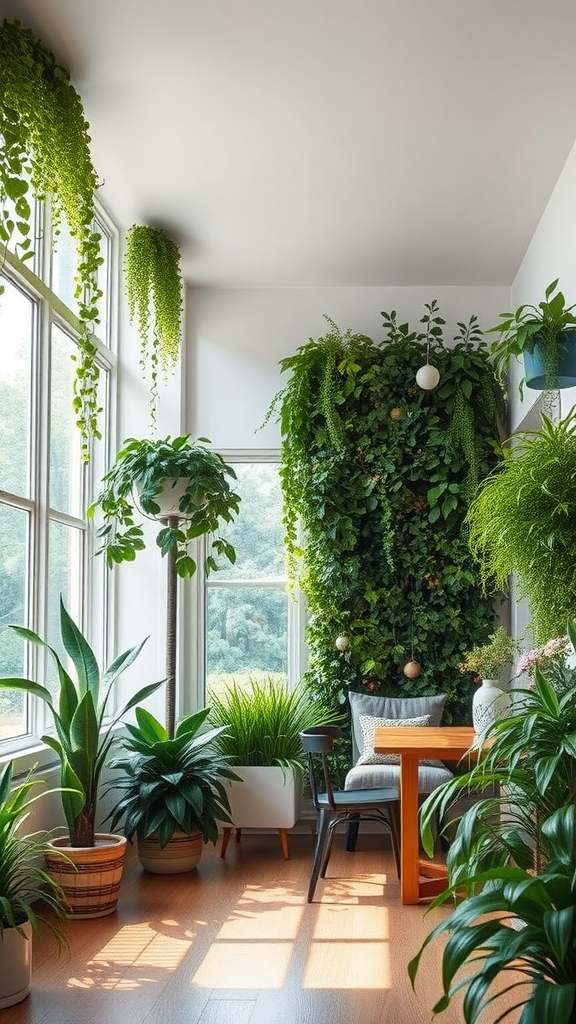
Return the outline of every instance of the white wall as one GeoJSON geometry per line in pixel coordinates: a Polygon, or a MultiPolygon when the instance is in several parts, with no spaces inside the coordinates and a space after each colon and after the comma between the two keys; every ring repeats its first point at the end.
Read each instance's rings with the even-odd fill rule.
{"type": "Polygon", "coordinates": [[[288,380],[287,374],[281,374],[278,364],[281,359],[292,354],[311,337],[321,337],[328,329],[325,313],[344,331],[349,328],[355,333],[365,333],[375,341],[383,339],[381,310],[397,310],[400,322],[409,321],[415,328],[424,312],[424,303],[436,298],[446,322],[446,340],[453,338],[458,320],[467,320],[472,313],[478,314],[482,327],[492,326],[509,302],[509,289],[501,287],[431,287],[413,288],[333,288],[238,290],[189,288],[187,306],[188,373],[186,391],[187,429],[210,438],[216,448],[222,450],[252,448],[277,449],[281,445],[278,425],[271,421],[264,430],[259,430],[273,396],[288,380]]]}
{"type": "MultiPolygon", "coordinates": [[[[519,269],[512,288],[511,310],[524,303],[537,305],[544,297],[546,288],[556,277],[569,305],[576,302],[576,143],[570,154],[519,269]]],[[[540,400],[540,393],[528,390],[524,391],[524,402],[521,402],[516,387],[511,387],[512,414],[511,419],[513,430],[522,424],[531,407],[540,400]]],[[[565,415],[576,402],[576,389],[565,389],[560,394],[560,414],[565,415]]],[[[518,381],[522,375],[520,363],[514,369],[514,383],[518,381]]],[[[527,422],[527,426],[537,425],[538,417],[531,417],[527,422]]]]}

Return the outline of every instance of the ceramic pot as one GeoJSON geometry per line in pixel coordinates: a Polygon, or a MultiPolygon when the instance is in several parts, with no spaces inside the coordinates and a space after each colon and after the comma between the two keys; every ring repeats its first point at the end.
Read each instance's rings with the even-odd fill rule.
{"type": "Polygon", "coordinates": [[[509,706],[509,694],[500,687],[497,680],[489,679],[484,679],[474,694],[472,705],[473,726],[477,734],[481,733],[494,721],[504,716],[509,706]]]}
{"type": "MultiPolygon", "coordinates": [[[[553,388],[558,389],[570,388],[576,386],[576,330],[569,330],[564,332],[566,339],[565,351],[560,353],[557,378],[553,388]]],[[[539,345],[536,343],[532,353],[525,351],[523,356],[526,384],[528,388],[541,391],[546,389],[546,377],[544,363],[539,345]]]]}
{"type": "Polygon", "coordinates": [[[32,968],[32,929],[28,921],[21,925],[23,935],[18,932],[16,928],[4,928],[0,943],[0,1009],[6,1008],[22,1001],[29,993],[31,988],[32,968]]]}
{"type": "Polygon", "coordinates": [[[176,831],[165,847],[161,848],[156,834],[146,839],[138,839],[138,855],[140,863],[146,871],[157,874],[178,874],[194,870],[200,861],[203,849],[203,840],[202,835],[198,830],[189,835],[176,831]]]}

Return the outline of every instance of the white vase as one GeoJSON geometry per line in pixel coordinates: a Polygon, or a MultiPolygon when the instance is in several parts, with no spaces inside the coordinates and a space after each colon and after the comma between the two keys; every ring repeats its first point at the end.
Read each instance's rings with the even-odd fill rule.
{"type": "Polygon", "coordinates": [[[497,680],[489,679],[484,679],[474,694],[472,705],[473,726],[477,734],[482,733],[494,721],[504,716],[509,706],[509,694],[499,686],[497,680]]]}

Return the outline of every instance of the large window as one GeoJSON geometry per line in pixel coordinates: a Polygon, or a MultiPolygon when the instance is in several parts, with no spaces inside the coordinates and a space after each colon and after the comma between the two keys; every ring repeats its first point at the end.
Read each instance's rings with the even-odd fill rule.
{"type": "MultiPolygon", "coordinates": [[[[99,444],[89,467],[82,462],[80,437],[72,407],[72,393],[75,370],[76,336],[73,296],[74,257],[70,239],[64,228],[51,259],[49,244],[39,245],[32,270],[21,266],[13,255],[7,254],[0,280],[4,290],[0,297],[0,627],[0,675],[28,675],[49,686],[54,682],[54,670],[32,645],[29,650],[7,625],[15,622],[32,628],[59,649],[59,597],[63,598],[72,615],[89,634],[99,655],[105,653],[101,612],[92,621],[90,596],[97,592],[102,605],[106,584],[101,560],[90,559],[90,543],[84,516],[86,499],[104,470],[111,376],[114,366],[110,284],[116,249],[113,228],[103,219],[97,223],[102,239],[104,293],[98,339],[104,442],[99,444]],[[99,632],[92,628],[98,620],[99,632]]],[[[0,743],[6,748],[25,747],[31,735],[43,730],[42,711],[16,692],[0,691],[0,743]]]]}
{"type": "Polygon", "coordinates": [[[206,585],[206,696],[233,680],[241,684],[253,677],[270,675],[290,680],[295,676],[293,639],[297,606],[287,592],[282,536],[282,500],[277,463],[251,461],[233,463],[238,479],[235,488],[241,496],[241,511],[232,527],[224,531],[236,548],[237,559],[234,565],[227,565],[208,577],[206,585]]]}

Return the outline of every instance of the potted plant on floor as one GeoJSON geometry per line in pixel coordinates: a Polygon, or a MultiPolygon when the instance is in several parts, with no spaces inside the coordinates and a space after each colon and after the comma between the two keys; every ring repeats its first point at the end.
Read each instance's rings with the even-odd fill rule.
{"type": "Polygon", "coordinates": [[[558,290],[558,278],[546,288],[545,297],[537,306],[524,304],[514,311],[500,314],[500,322],[488,330],[487,334],[496,333],[501,336],[490,348],[500,380],[504,376],[512,358],[523,356],[525,375],[518,386],[522,397],[524,380],[529,388],[538,390],[574,387],[576,382],[576,304],[567,307],[563,293],[558,290]]]}
{"type": "MultiPolygon", "coordinates": [[[[463,891],[468,897],[432,931],[409,967],[414,982],[424,948],[439,935],[450,933],[443,960],[443,995],[433,1010],[439,1012],[446,1007],[457,990],[465,989],[464,1013],[467,1024],[474,1024],[482,1011],[496,999],[491,987],[500,970],[520,970],[524,988],[518,1005],[523,1005],[522,1024],[573,1024],[576,1020],[576,685],[576,672],[559,653],[564,665],[553,667],[554,686],[536,665],[533,685],[514,690],[513,714],[492,724],[486,734],[489,741],[472,770],[454,779],[431,795],[422,808],[422,836],[425,849],[432,854],[434,819],[449,820],[451,806],[461,791],[480,791],[494,785],[497,795],[479,801],[461,817],[447,856],[449,888],[432,904],[433,908],[463,891]],[[467,962],[467,977],[455,980],[456,973],[467,962]]],[[[567,626],[572,645],[576,642],[576,621],[567,626]]]]}
{"type": "Polygon", "coordinates": [[[56,734],[46,734],[40,738],[56,753],[60,761],[63,809],[68,829],[67,837],[51,839],[46,858],[49,870],[61,886],[68,916],[79,918],[99,917],[113,912],[117,904],[126,843],[125,837],[94,831],[101,775],[109,755],[116,725],[129,710],[140,704],[163,683],[159,681],[141,688],[118,710],[108,717],[110,698],[117,679],[137,658],[145,641],[118,656],[102,675],[92,650],[60,599],[60,627],[62,644],[75,669],[75,679],[70,676],[56,652],[33,631],[18,625],[10,627],[24,640],[43,648],[55,662],[58,676],[58,688],[56,696],[43,685],[25,678],[5,677],[0,679],[0,687],[24,691],[44,701],[53,719],[56,734]]]}
{"type": "Polygon", "coordinates": [[[36,788],[44,784],[30,773],[20,784],[14,786],[12,763],[8,762],[0,768],[0,1010],[23,1000],[30,993],[32,974],[32,935],[41,922],[50,929],[60,948],[64,940],[57,926],[36,909],[42,903],[58,918],[62,916],[56,882],[36,863],[46,850],[49,834],[42,831],[27,833],[24,827],[34,805],[47,791],[34,794],[36,788]]]}
{"type": "Polygon", "coordinates": [[[130,842],[137,835],[139,861],[147,871],[164,874],[180,873],[194,869],[200,861],[203,844],[209,842],[216,844],[218,833],[218,821],[229,821],[228,790],[222,780],[235,781],[239,778],[230,767],[230,759],[214,749],[214,742],[223,731],[223,727],[205,731],[204,725],[211,709],[205,708],[183,719],[171,739],[166,729],[155,717],[143,708],[136,708],[137,725],[127,724],[128,737],[122,740],[123,753],[111,761],[109,767],[123,773],[109,783],[108,792],[120,794],[110,815],[112,830],[122,822],[124,834],[130,842]]]}
{"type": "Polygon", "coordinates": [[[556,424],[543,415],[541,429],[514,434],[503,460],[481,484],[466,516],[471,550],[479,566],[481,583],[485,591],[503,591],[507,589],[510,575],[515,574],[518,586],[518,599],[526,597],[531,615],[531,627],[536,643],[542,643],[563,633],[567,619],[576,609],[576,529],[576,409],[556,424]]]}
{"type": "Polygon", "coordinates": [[[128,439],[117,455],[114,465],[103,479],[104,488],[86,511],[90,518],[100,513],[103,521],[97,532],[103,543],[101,550],[109,568],[126,561],[131,562],[145,546],[142,525],[135,522],[138,514],[158,520],[157,544],[168,563],[166,669],[166,726],[171,737],[175,733],[175,699],[177,578],[191,578],[198,568],[191,552],[196,539],[210,533],[211,539],[204,567],[206,573],[217,570],[219,556],[235,562],[235,548],[220,534],[221,524],[232,522],[239,509],[240,498],[230,483],[237,478],[231,466],[227,465],[220,454],[207,448],[208,439],[201,437],[195,443],[186,435],[153,440],[128,439]]]}
{"type": "Polygon", "coordinates": [[[299,732],[313,726],[341,723],[342,713],[314,694],[308,686],[301,684],[291,690],[281,681],[266,677],[262,679],[250,679],[245,687],[234,681],[219,694],[211,696],[212,710],[209,718],[214,726],[226,728],[215,738],[217,749],[229,758],[241,781],[230,783],[229,793],[231,825],[225,825],[221,856],[225,855],[233,824],[239,838],[241,828],[278,828],[284,859],[289,857],[287,832],[298,820],[301,805],[303,753],[299,732]]]}

